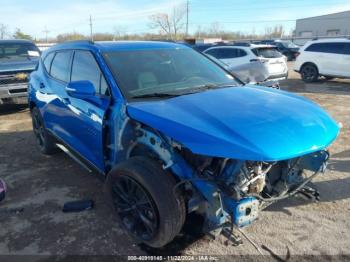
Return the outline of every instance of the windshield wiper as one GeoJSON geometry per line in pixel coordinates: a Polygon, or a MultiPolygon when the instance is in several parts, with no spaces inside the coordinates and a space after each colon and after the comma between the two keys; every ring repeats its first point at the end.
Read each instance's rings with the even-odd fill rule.
{"type": "Polygon", "coordinates": [[[196,86],[187,90],[189,94],[190,93],[195,93],[199,91],[214,89],[216,89],[226,87],[234,86],[234,84],[227,83],[224,83],[220,84],[208,84],[196,86]]]}
{"type": "Polygon", "coordinates": [[[179,94],[162,93],[149,93],[151,94],[146,94],[133,96],[130,98],[169,98],[179,96],[179,94]]]}
{"type": "Polygon", "coordinates": [[[155,93],[145,94],[133,96],[131,97],[132,99],[143,98],[168,98],[197,93],[201,91],[212,89],[220,88],[224,87],[228,87],[233,86],[233,84],[227,83],[224,83],[220,84],[207,84],[198,86],[191,88],[180,90],[177,91],[181,91],[183,92],[173,93],[155,93]]]}

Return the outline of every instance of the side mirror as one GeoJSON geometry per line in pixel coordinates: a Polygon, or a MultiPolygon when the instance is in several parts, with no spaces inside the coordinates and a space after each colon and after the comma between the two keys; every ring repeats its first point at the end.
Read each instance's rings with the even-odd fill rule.
{"type": "Polygon", "coordinates": [[[82,80],[80,81],[73,81],[69,83],[68,84],[65,89],[69,96],[80,99],[87,99],[92,97],[95,96],[95,90],[94,86],[90,81],[82,80]]]}
{"type": "Polygon", "coordinates": [[[68,84],[65,89],[68,95],[74,98],[75,98],[87,101],[103,109],[107,109],[107,108],[109,104],[109,97],[104,97],[96,94],[94,85],[89,81],[85,80],[81,80],[79,81],[73,81],[69,83],[68,84]]]}

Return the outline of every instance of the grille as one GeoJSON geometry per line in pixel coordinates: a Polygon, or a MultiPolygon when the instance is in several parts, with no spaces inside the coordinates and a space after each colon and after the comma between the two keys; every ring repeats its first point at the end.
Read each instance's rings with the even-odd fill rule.
{"type": "Polygon", "coordinates": [[[30,71],[20,71],[18,72],[8,72],[0,73],[0,85],[4,85],[20,83],[24,83],[28,82],[28,78],[30,73],[30,71]]]}

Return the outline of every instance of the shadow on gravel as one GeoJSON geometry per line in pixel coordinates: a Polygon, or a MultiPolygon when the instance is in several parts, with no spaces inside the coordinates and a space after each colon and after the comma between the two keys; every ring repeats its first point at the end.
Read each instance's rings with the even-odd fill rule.
{"type": "Polygon", "coordinates": [[[35,235],[43,249],[55,253],[59,251],[56,242],[60,241],[64,242],[65,236],[80,241],[74,241],[68,245],[65,252],[70,253],[84,252],[84,245],[94,243],[94,252],[110,252],[114,249],[121,253],[133,252],[138,254],[161,255],[180,255],[189,246],[202,238],[201,229],[204,221],[200,215],[189,215],[182,231],[171,243],[160,249],[149,248],[143,245],[133,246],[131,241],[121,233],[112,231],[111,227],[115,222],[110,210],[105,204],[102,189],[102,183],[97,175],[95,177],[88,174],[76,163],[63,153],[51,156],[43,156],[36,147],[36,143],[32,131],[18,131],[20,132],[0,133],[0,165],[0,175],[8,184],[8,193],[5,204],[0,207],[0,219],[23,221],[31,224],[31,228],[20,230],[16,236],[11,235],[13,229],[6,231],[7,236],[10,236],[8,241],[13,250],[19,250],[30,245],[29,241],[35,235]],[[62,197],[69,197],[75,200],[90,198],[95,201],[96,207],[88,212],[77,213],[78,219],[74,221],[71,217],[76,214],[65,214],[61,212],[61,207],[65,201],[62,197]],[[54,227],[49,238],[46,232],[48,227],[54,227]],[[105,237],[109,240],[107,245],[100,241],[105,237]],[[16,206],[7,208],[6,204],[11,204],[16,206]]]}
{"type": "MultiPolygon", "coordinates": [[[[350,177],[348,178],[317,182],[312,183],[313,186],[319,190],[320,196],[320,202],[334,202],[339,200],[350,199],[350,177]]],[[[306,205],[313,203],[312,201],[303,199],[298,197],[294,197],[288,199],[282,200],[266,208],[267,211],[283,211],[288,214],[292,214],[284,208],[306,205]]]]}
{"type": "Polygon", "coordinates": [[[328,80],[320,79],[319,81],[311,83],[306,83],[299,79],[289,79],[280,81],[280,85],[282,90],[299,93],[314,93],[329,94],[346,95],[350,95],[350,82],[344,81],[328,80]]]}
{"type": "Polygon", "coordinates": [[[193,214],[189,214],[187,218],[181,234],[174,239],[171,243],[162,248],[151,248],[142,244],[138,246],[149,255],[157,256],[157,255],[161,256],[172,255],[181,255],[184,249],[200,239],[205,235],[201,231],[204,221],[203,217],[199,215],[193,214]]]}
{"type": "Polygon", "coordinates": [[[22,111],[24,111],[28,109],[28,104],[2,104],[4,105],[0,105],[0,115],[5,115],[18,113],[22,111]]]}

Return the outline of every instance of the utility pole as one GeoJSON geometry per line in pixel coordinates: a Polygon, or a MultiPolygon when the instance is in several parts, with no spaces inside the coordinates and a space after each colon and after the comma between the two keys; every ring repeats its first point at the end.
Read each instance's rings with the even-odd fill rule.
{"type": "Polygon", "coordinates": [[[46,27],[45,25],[45,30],[43,30],[43,34],[44,32],[45,34],[46,43],[48,43],[48,33],[50,32],[46,27]]]}
{"type": "Polygon", "coordinates": [[[189,0],[187,0],[186,5],[186,38],[188,35],[188,29],[189,15],[189,0]]]}
{"type": "Polygon", "coordinates": [[[92,17],[90,14],[90,20],[89,18],[90,24],[89,22],[90,28],[90,38],[92,42],[93,40],[93,26],[92,21],[92,17]]]}

